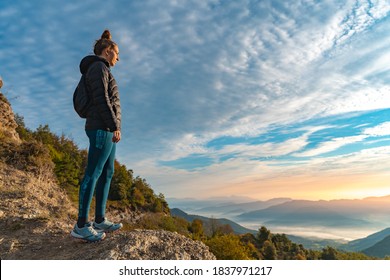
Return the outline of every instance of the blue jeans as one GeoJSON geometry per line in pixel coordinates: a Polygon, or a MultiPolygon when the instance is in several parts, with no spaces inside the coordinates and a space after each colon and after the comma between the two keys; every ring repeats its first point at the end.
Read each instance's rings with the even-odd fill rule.
{"type": "Polygon", "coordinates": [[[114,172],[114,164],[116,148],[116,144],[112,142],[113,133],[111,132],[100,130],[85,130],[89,140],[88,162],[84,177],[79,190],[79,212],[78,217],[88,219],[90,207],[93,195],[96,187],[96,202],[95,217],[104,217],[106,208],[106,204],[111,182],[114,172]]]}

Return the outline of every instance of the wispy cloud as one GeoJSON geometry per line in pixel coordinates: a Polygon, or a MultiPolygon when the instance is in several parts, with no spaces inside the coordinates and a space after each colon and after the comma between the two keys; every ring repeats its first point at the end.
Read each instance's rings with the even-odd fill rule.
{"type": "Polygon", "coordinates": [[[370,128],[366,128],[363,132],[363,134],[365,134],[369,136],[385,136],[390,135],[390,122],[385,122],[370,128]]]}
{"type": "Polygon", "coordinates": [[[343,137],[335,138],[329,141],[321,143],[319,146],[313,149],[301,153],[297,153],[293,155],[295,156],[300,157],[311,157],[331,152],[336,150],[344,146],[358,142],[364,141],[363,140],[367,137],[363,135],[359,135],[357,136],[343,137]]]}

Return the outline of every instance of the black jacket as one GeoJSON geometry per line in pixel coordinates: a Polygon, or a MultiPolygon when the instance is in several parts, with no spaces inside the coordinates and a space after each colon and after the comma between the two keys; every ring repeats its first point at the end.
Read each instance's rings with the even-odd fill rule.
{"type": "Polygon", "coordinates": [[[121,111],[119,93],[117,84],[110,70],[109,63],[104,58],[93,55],[89,55],[82,59],[80,63],[80,71],[86,78],[86,82],[89,93],[92,100],[92,105],[87,114],[85,129],[88,130],[96,130],[100,129],[112,132],[117,130],[121,130],[121,111]]]}

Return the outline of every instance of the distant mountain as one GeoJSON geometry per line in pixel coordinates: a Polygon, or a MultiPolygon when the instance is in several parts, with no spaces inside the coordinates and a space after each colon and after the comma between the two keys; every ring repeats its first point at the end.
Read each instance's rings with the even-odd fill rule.
{"type": "MultiPolygon", "coordinates": [[[[212,218],[196,215],[187,214],[187,213],[177,208],[174,208],[170,211],[172,216],[175,216],[183,218],[189,222],[191,222],[196,219],[198,219],[202,221],[205,225],[205,226],[210,225],[212,218]]],[[[222,218],[223,219],[215,219],[219,225],[223,225],[227,224],[231,226],[235,234],[241,234],[250,233],[255,234],[258,232],[257,231],[245,228],[238,224],[230,220],[222,218]]]]}
{"type": "Polygon", "coordinates": [[[259,200],[255,200],[243,197],[238,197],[234,196],[232,197],[220,197],[201,200],[190,198],[179,199],[175,198],[167,198],[170,208],[178,208],[184,211],[189,212],[197,213],[200,215],[213,216],[228,217],[232,217],[246,212],[263,209],[275,205],[280,204],[287,201],[291,201],[291,198],[276,198],[264,201],[259,200]]]}
{"type": "Polygon", "coordinates": [[[213,197],[202,199],[188,197],[186,198],[178,198],[170,197],[165,199],[170,203],[172,209],[173,208],[178,208],[182,209],[183,208],[177,206],[182,206],[186,207],[197,208],[197,209],[214,205],[223,205],[239,203],[243,203],[252,202],[256,201],[256,199],[248,198],[249,197],[233,196],[229,196],[225,197],[213,197]]]}
{"type": "Polygon", "coordinates": [[[369,256],[377,257],[379,258],[383,258],[387,256],[390,256],[390,235],[386,237],[385,238],[374,245],[364,250],[363,249],[363,253],[369,256]]]}
{"type": "Polygon", "coordinates": [[[363,251],[371,247],[380,242],[387,237],[390,236],[390,228],[386,228],[386,229],[370,235],[364,238],[359,239],[351,241],[346,244],[339,247],[341,249],[343,249],[349,251],[363,251]]]}
{"type": "Polygon", "coordinates": [[[196,213],[205,213],[217,215],[222,216],[235,216],[246,212],[264,209],[272,206],[281,204],[285,202],[292,201],[292,199],[288,198],[275,198],[270,200],[262,201],[255,201],[243,203],[225,203],[222,205],[214,205],[198,209],[197,209],[196,213]]]}
{"type": "Polygon", "coordinates": [[[326,201],[322,200],[318,201],[296,200],[285,202],[281,204],[272,206],[265,209],[249,212],[238,215],[236,221],[240,222],[249,221],[256,221],[267,225],[300,226],[318,226],[341,227],[365,227],[375,224],[373,223],[384,225],[388,222],[390,222],[390,218],[388,214],[390,210],[390,196],[379,198],[369,198],[361,200],[336,200],[326,201]]]}

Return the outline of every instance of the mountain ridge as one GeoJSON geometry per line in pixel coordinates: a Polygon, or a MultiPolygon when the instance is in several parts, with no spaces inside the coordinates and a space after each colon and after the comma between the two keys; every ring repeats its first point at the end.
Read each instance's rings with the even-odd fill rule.
{"type": "Polygon", "coordinates": [[[312,223],[327,226],[332,224],[331,220],[335,221],[339,220],[340,227],[343,223],[346,226],[356,225],[369,226],[367,225],[377,224],[383,227],[390,222],[390,218],[387,213],[390,211],[390,196],[384,196],[382,197],[372,197],[361,199],[342,199],[325,201],[325,200],[312,201],[308,200],[294,200],[271,206],[265,209],[252,211],[240,214],[236,217],[237,221],[250,221],[257,220],[266,223],[278,224],[278,221],[284,218],[283,222],[289,221],[292,224],[300,225],[312,222],[312,223]],[[335,217],[339,215],[338,219],[335,217]]]}
{"type": "Polygon", "coordinates": [[[372,246],[366,249],[362,250],[363,253],[369,256],[377,257],[381,258],[385,258],[390,256],[390,234],[383,239],[372,246]]]}
{"type": "Polygon", "coordinates": [[[387,237],[390,236],[390,227],[377,232],[376,232],[363,238],[358,239],[351,241],[346,244],[339,247],[339,248],[352,251],[364,251],[371,247],[375,246],[377,244],[387,237]]]}
{"type": "Polygon", "coordinates": [[[256,235],[257,231],[249,229],[246,228],[228,219],[224,218],[211,218],[198,215],[189,214],[177,208],[172,208],[171,211],[171,215],[183,218],[189,222],[191,222],[196,219],[200,220],[205,224],[210,224],[212,220],[216,222],[219,225],[227,225],[231,226],[232,229],[235,234],[240,234],[251,233],[256,235]]]}

